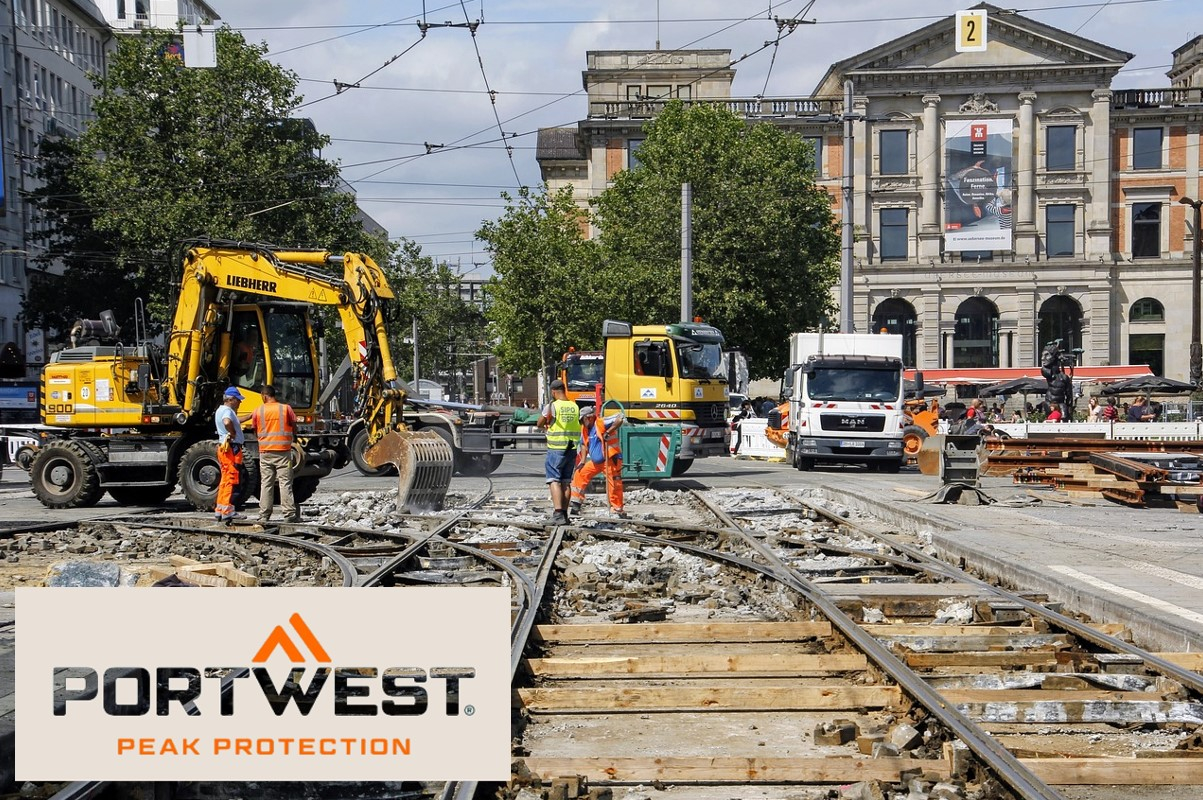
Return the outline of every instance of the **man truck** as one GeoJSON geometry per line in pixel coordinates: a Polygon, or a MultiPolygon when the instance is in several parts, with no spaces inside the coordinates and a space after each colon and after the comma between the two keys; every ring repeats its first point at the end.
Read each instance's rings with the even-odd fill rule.
{"type": "Polygon", "coordinates": [[[891,334],[847,334],[797,333],[790,336],[790,365],[785,384],[789,407],[790,430],[787,439],[787,456],[797,469],[808,470],[820,463],[852,463],[896,473],[906,460],[903,444],[905,386],[903,377],[902,336],[891,334]]]}

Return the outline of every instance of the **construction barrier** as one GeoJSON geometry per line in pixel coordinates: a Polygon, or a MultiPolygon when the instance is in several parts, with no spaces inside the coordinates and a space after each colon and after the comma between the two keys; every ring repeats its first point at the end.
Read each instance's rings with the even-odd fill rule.
{"type": "MultiPolygon", "coordinates": [[[[739,446],[734,455],[740,457],[767,459],[785,459],[785,450],[768,439],[765,434],[768,420],[761,418],[749,418],[742,420],[739,424],[739,446]]],[[[732,433],[732,445],[734,445],[738,434],[732,433]]]]}
{"type": "Polygon", "coordinates": [[[1149,422],[1145,423],[1115,422],[1090,423],[1082,422],[1060,423],[1039,422],[1035,423],[997,423],[992,426],[1012,438],[1029,439],[1069,439],[1073,438],[1117,440],[1128,439],[1171,441],[1203,441],[1203,422],[1149,422]]]}

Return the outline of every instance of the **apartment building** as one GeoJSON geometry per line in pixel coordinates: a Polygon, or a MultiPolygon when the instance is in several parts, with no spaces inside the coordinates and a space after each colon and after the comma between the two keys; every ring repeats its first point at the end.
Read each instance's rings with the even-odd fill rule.
{"type": "Polygon", "coordinates": [[[816,149],[818,179],[831,195],[837,218],[849,211],[841,207],[845,115],[852,116],[854,257],[853,317],[857,331],[886,330],[905,336],[907,364],[929,369],[1038,365],[1042,346],[1055,338],[1082,350],[1081,364],[1145,363],[1165,377],[1188,379],[1195,211],[1180,199],[1201,199],[1199,144],[1203,105],[1203,36],[1176,49],[1165,89],[1132,91],[1112,84],[1132,54],[982,3],[989,16],[989,46],[984,52],[957,52],[955,17],[950,16],[830,66],[815,90],[791,98],[732,98],[733,71],[728,50],[588,52],[583,77],[590,106],[577,127],[541,130],[536,155],[549,188],[572,185],[580,203],[604,189],[618,171],[636,165],[643,124],[669,99],[723,103],[750,122],[767,121],[810,138],[816,149]],[[853,82],[852,106],[844,108],[845,81],[853,82]]]}

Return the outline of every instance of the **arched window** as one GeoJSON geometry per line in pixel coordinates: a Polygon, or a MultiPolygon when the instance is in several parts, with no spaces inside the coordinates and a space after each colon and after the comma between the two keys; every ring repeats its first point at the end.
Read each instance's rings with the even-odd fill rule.
{"type": "Polygon", "coordinates": [[[1081,347],[1082,337],[1082,309],[1076,300],[1062,295],[1055,295],[1047,300],[1041,305],[1038,316],[1038,346],[1036,350],[1036,364],[1040,364],[1040,358],[1045,347],[1052,341],[1060,339],[1062,349],[1066,352],[1081,347]]]}
{"type": "Polygon", "coordinates": [[[956,321],[953,338],[953,368],[991,368],[999,366],[999,338],[998,333],[999,321],[997,308],[990,302],[980,297],[973,297],[961,303],[956,312],[956,321]]]}
{"type": "Polygon", "coordinates": [[[916,353],[916,325],[917,317],[914,307],[909,302],[894,297],[880,303],[873,314],[873,333],[883,332],[903,335],[903,362],[906,367],[911,368],[917,366],[916,353]]]}
{"type": "Polygon", "coordinates": [[[1152,297],[1146,297],[1133,302],[1129,315],[1129,322],[1164,322],[1165,318],[1163,304],[1152,297]]]}

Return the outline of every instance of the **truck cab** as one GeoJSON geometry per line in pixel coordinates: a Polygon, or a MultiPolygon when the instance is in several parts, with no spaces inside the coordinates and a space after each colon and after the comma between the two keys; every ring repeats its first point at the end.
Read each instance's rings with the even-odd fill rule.
{"type": "Polygon", "coordinates": [[[607,320],[603,325],[605,374],[605,399],[621,401],[632,422],[679,423],[682,427],[681,445],[677,458],[679,474],[696,458],[729,454],[729,433],[727,413],[729,391],[723,336],[717,328],[701,323],[634,326],[625,322],[607,320]]]}
{"type": "Polygon", "coordinates": [[[809,469],[818,463],[854,463],[893,472],[901,467],[905,459],[902,442],[904,391],[900,336],[885,334],[794,334],[791,338],[791,376],[786,382],[789,391],[791,428],[788,454],[796,468],[809,469]]]}

